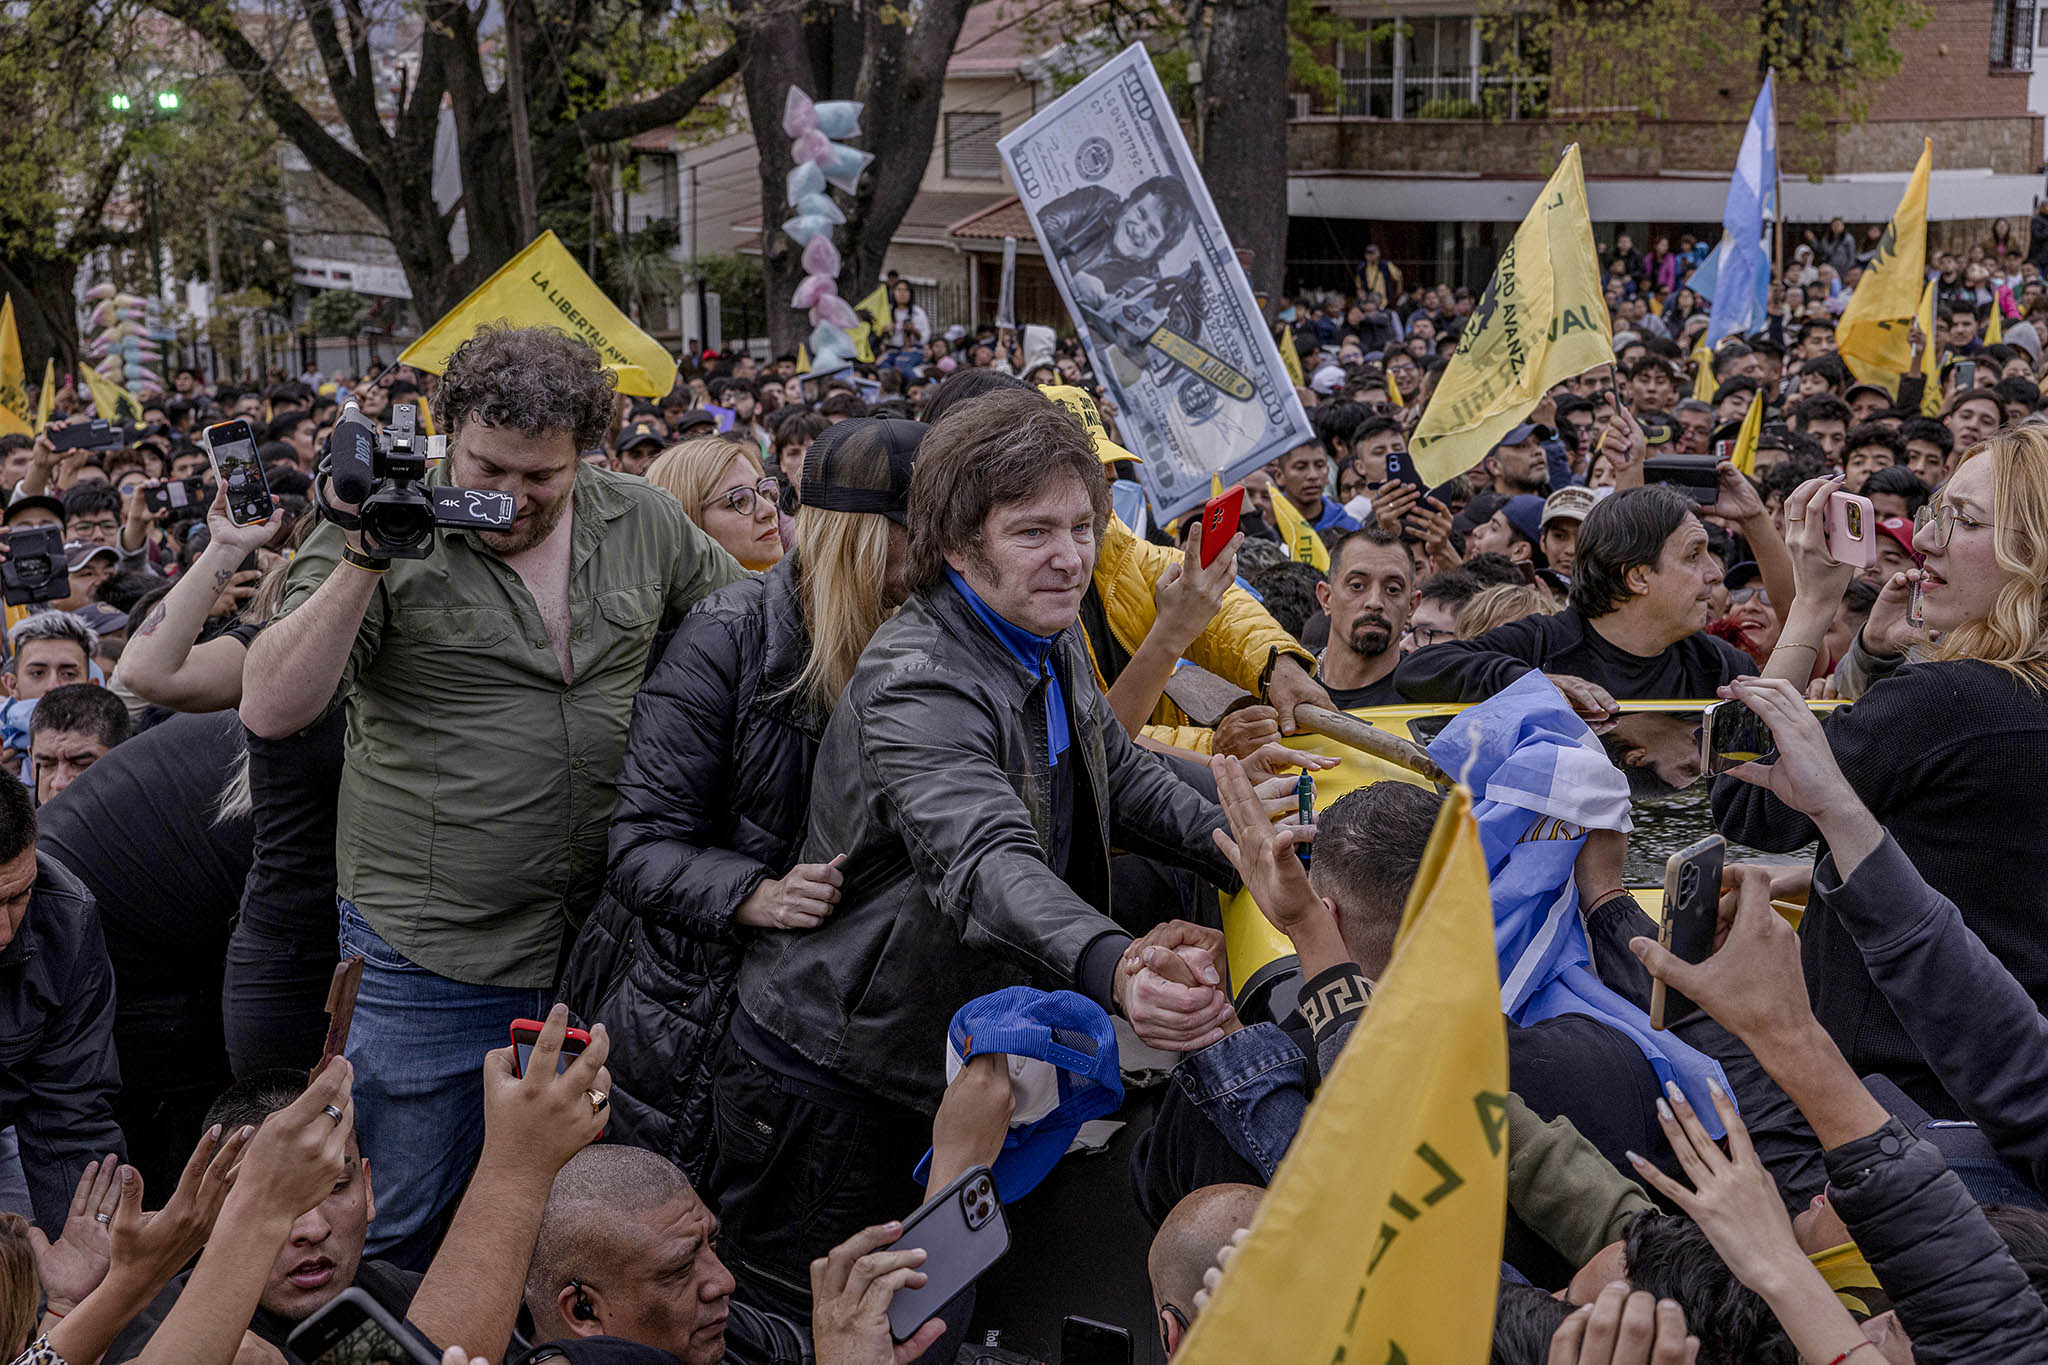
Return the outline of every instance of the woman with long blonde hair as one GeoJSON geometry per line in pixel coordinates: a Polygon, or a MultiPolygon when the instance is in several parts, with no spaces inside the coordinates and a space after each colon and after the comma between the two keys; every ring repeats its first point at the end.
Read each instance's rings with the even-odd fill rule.
{"type": "Polygon", "coordinates": [[[715,592],[686,617],[637,700],[619,781],[606,888],[568,958],[560,996],[585,1020],[602,1019],[620,1044],[612,1055],[613,1138],[660,1152],[701,1180],[712,1158],[711,1087],[715,1051],[734,1009],[737,968],[745,943],[761,931],[812,929],[832,912],[843,878],[836,857],[799,865],[814,763],[825,725],[868,640],[907,595],[908,536],[904,528],[912,459],[926,426],[899,420],[853,419],[831,427],[805,452],[796,550],[761,576],[715,592]]]}
{"type": "MultiPolygon", "coordinates": [[[[1870,661],[1875,678],[1853,707],[1832,712],[1823,722],[1831,751],[1851,785],[1930,885],[1957,904],[1965,923],[2042,1006],[2048,1005],[2048,880],[2035,872],[2048,819],[2048,579],[2048,424],[2024,421],[1970,447],[1920,518],[1912,540],[1923,567],[1892,575],[1851,653],[1870,661]]],[[[1961,1115],[1875,987],[1857,946],[1819,899],[1801,924],[1808,981],[1817,1012],[1860,1073],[1883,1071],[1938,1118],[1961,1115]]],[[[1825,531],[1830,497],[1842,484],[1835,478],[1811,481],[1791,494],[1784,509],[1798,592],[1765,673],[1803,686],[1853,570],[1829,558],[1825,531]]],[[[1728,837],[1767,851],[1789,852],[1815,840],[1815,823],[1770,789],[1722,779],[1713,791],[1717,822],[1728,837]]]]}
{"type": "Polygon", "coordinates": [[[720,436],[687,440],[662,452],[649,466],[644,477],[677,498],[692,521],[713,538],[745,568],[759,573],[772,567],[784,557],[776,519],[781,482],[763,470],[755,447],[720,436]]]}

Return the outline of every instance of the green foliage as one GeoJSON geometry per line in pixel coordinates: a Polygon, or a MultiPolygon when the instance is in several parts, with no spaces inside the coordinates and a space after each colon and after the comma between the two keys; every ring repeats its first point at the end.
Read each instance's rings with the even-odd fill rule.
{"type": "Polygon", "coordinates": [[[754,298],[763,294],[765,288],[759,258],[734,252],[699,257],[696,263],[698,276],[703,280],[708,291],[717,293],[726,299],[754,298]]]}
{"type": "Polygon", "coordinates": [[[318,291],[308,303],[306,323],[312,335],[330,337],[352,336],[359,332],[371,312],[372,301],[352,289],[318,291]]]}

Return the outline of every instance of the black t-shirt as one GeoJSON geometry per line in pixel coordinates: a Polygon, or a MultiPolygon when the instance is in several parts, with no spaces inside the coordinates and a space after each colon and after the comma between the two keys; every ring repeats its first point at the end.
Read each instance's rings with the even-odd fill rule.
{"type": "Polygon", "coordinates": [[[1364,708],[1401,704],[1404,699],[1395,686],[1394,674],[1390,673],[1376,682],[1359,688],[1343,689],[1325,686],[1337,709],[1347,711],[1364,708]]]}
{"type": "Polygon", "coordinates": [[[1470,640],[1445,641],[1416,651],[1403,660],[1394,673],[1399,693],[1406,700],[1428,702],[1480,702],[1495,695],[1531,670],[1576,676],[1604,688],[1616,699],[1714,699],[1719,688],[1735,677],[1757,673],[1755,660],[1727,642],[1699,631],[1652,656],[1636,655],[1607,641],[1576,608],[1569,608],[1557,614],[1532,616],[1502,625],[1470,640]]]}
{"type": "MultiPolygon", "coordinates": [[[[104,1358],[103,1365],[119,1365],[138,1356],[173,1309],[189,1278],[189,1270],[175,1278],[118,1336],[104,1358]]],[[[365,1260],[360,1264],[351,1287],[361,1289],[396,1317],[404,1318],[424,1276],[381,1261],[365,1260]]],[[[289,1360],[294,1358],[286,1349],[286,1340],[300,1324],[258,1307],[248,1330],[278,1349],[289,1360]]]]}
{"type": "Polygon", "coordinates": [[[242,896],[251,856],[251,823],[247,816],[217,824],[214,816],[225,781],[240,753],[241,722],[234,711],[178,716],[113,748],[39,813],[39,847],[79,877],[96,898],[106,939],[123,990],[187,990],[195,979],[219,981],[227,939],[242,896]]]}

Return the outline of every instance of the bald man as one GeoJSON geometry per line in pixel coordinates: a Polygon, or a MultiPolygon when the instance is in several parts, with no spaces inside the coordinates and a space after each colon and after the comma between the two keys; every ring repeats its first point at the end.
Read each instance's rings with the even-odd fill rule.
{"type": "Polygon", "coordinates": [[[1197,1293],[1204,1288],[1204,1274],[1217,1264],[1219,1251],[1231,1242],[1238,1230],[1249,1227],[1265,1190],[1246,1184],[1218,1184],[1197,1189],[1176,1204],[1156,1234],[1148,1254],[1148,1270],[1155,1306],[1155,1320],[1166,1354],[1171,1358],[1185,1337],[1198,1310],[1197,1293]]]}
{"type": "Polygon", "coordinates": [[[650,1151],[624,1146],[592,1146],[581,1151],[564,1166],[552,1186],[523,1294],[538,1341],[575,1337],[613,1336],[669,1351],[685,1365],[796,1365],[805,1359],[805,1330],[731,1300],[735,1281],[715,1251],[718,1221],[677,1166],[650,1151]]]}

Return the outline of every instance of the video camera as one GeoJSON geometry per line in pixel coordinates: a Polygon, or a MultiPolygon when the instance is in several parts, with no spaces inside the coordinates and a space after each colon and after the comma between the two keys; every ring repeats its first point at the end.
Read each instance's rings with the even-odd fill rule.
{"type": "Polygon", "coordinates": [[[390,426],[383,428],[362,415],[355,400],[349,399],[329,438],[327,450],[315,479],[315,494],[323,512],[347,530],[360,529],[365,553],[382,558],[424,558],[434,551],[436,528],[503,532],[513,524],[517,510],[514,496],[502,492],[424,485],[430,460],[441,458],[446,438],[431,436],[423,448],[417,436],[417,405],[400,403],[392,408],[390,426]],[[322,476],[331,479],[336,497],[359,507],[355,515],[338,510],[325,499],[322,476]]]}

